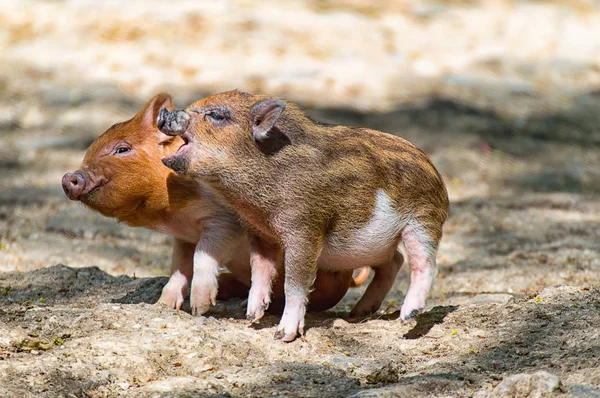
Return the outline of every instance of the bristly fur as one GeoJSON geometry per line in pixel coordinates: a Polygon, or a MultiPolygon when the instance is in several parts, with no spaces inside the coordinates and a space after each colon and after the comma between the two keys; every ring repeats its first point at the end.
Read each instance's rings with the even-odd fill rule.
{"type": "MultiPolygon", "coordinates": [[[[232,91],[215,95],[196,102],[183,111],[190,116],[185,135],[192,136],[191,149],[172,158],[183,157],[188,164],[187,175],[211,182],[213,188],[243,219],[257,239],[279,245],[284,254],[286,286],[286,300],[294,304],[295,321],[285,314],[280,327],[286,336],[283,340],[291,339],[302,326],[303,303],[317,268],[324,266],[320,260],[326,258],[330,269],[368,265],[381,265],[381,274],[393,279],[401,261],[397,254],[397,246],[404,238],[414,243],[410,251],[413,286],[421,286],[404,301],[419,308],[403,308],[402,318],[406,320],[422,310],[431,283],[425,283],[423,275],[434,275],[436,250],[442,235],[442,227],[447,217],[449,204],[446,188],[440,175],[424,153],[402,138],[370,129],[321,124],[310,119],[294,104],[273,98],[232,91]],[[227,118],[215,117],[209,112],[213,109],[227,109],[227,118]],[[384,248],[375,241],[384,236],[389,240],[384,248]],[[410,232],[420,236],[412,241],[410,232]],[[366,247],[356,250],[361,243],[366,247]]],[[[378,306],[381,294],[368,291],[364,295],[369,298],[367,304],[357,304],[360,314],[378,306]]],[[[378,280],[374,283],[389,289],[392,283],[378,280]]]]}

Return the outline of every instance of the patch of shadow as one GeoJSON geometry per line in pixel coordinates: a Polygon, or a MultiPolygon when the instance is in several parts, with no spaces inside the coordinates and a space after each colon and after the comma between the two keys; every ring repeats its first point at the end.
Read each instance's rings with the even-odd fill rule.
{"type": "MultiPolygon", "coordinates": [[[[259,330],[266,329],[278,326],[281,317],[270,315],[271,314],[263,316],[259,321],[251,323],[250,327],[255,330],[259,330]]],[[[305,323],[304,334],[305,335],[310,327],[305,323]]]]}
{"type": "Polygon", "coordinates": [[[0,307],[3,302],[21,303],[37,301],[39,298],[43,298],[47,304],[69,301],[91,295],[91,291],[108,291],[113,290],[119,285],[127,281],[129,277],[121,277],[115,278],[96,267],[72,268],[58,263],[58,265],[28,272],[16,272],[0,274],[4,279],[3,283],[4,287],[3,293],[0,297],[0,307]]]}
{"type": "Polygon", "coordinates": [[[90,128],[88,125],[80,124],[75,124],[62,127],[63,135],[42,137],[36,136],[20,139],[16,145],[17,149],[23,150],[56,149],[72,149],[85,150],[94,142],[98,135],[96,131],[85,131],[90,128]]]}
{"type": "Polygon", "coordinates": [[[74,396],[72,397],[89,396],[93,394],[88,393],[94,390],[101,386],[109,384],[108,379],[87,380],[79,376],[69,372],[54,370],[49,373],[46,377],[46,385],[49,389],[49,393],[56,393],[56,396],[74,396]]]}
{"type": "Polygon", "coordinates": [[[282,363],[269,366],[270,369],[264,369],[266,374],[271,374],[271,381],[267,384],[258,387],[264,396],[266,392],[274,396],[297,395],[298,391],[304,391],[304,396],[339,397],[347,396],[352,392],[360,388],[360,384],[358,380],[348,375],[342,370],[320,365],[303,364],[293,363],[282,363]]]}
{"type": "Polygon", "coordinates": [[[11,170],[22,169],[23,167],[22,163],[17,159],[12,157],[6,156],[4,156],[1,152],[0,155],[0,170],[7,171],[7,170],[11,170]]]}
{"type": "Polygon", "coordinates": [[[448,314],[458,309],[458,306],[436,306],[429,311],[418,315],[416,319],[417,323],[413,328],[406,333],[403,337],[407,339],[417,339],[427,334],[435,324],[441,324],[446,316],[448,314]]]}
{"type": "Polygon", "coordinates": [[[168,281],[169,277],[158,277],[154,278],[148,278],[141,280],[137,288],[124,296],[112,300],[113,303],[130,304],[137,304],[144,303],[153,304],[157,302],[160,297],[163,288],[168,281]]]}
{"type": "Polygon", "coordinates": [[[58,183],[56,187],[51,187],[39,188],[34,186],[16,187],[9,186],[4,189],[0,189],[0,205],[12,206],[15,205],[39,205],[47,202],[49,198],[64,197],[64,192],[58,183]]]}
{"type": "MultiPolygon", "coordinates": [[[[389,112],[379,113],[369,113],[333,108],[309,108],[305,110],[311,118],[333,124],[340,124],[354,126],[362,126],[384,131],[390,130],[399,131],[409,126],[417,126],[429,129],[441,130],[460,121],[470,133],[482,136],[489,142],[502,148],[504,144],[516,137],[520,139],[528,138],[532,144],[536,142],[558,142],[585,147],[600,145],[600,135],[596,127],[600,121],[600,115],[597,111],[600,100],[600,92],[590,92],[582,95],[574,100],[570,108],[552,113],[538,114],[530,114],[526,119],[503,116],[494,111],[474,106],[457,99],[442,97],[434,97],[424,102],[407,104],[389,112]]],[[[504,148],[505,152],[511,153],[514,149],[504,148]]],[[[514,148],[518,152],[522,149],[514,148]]]]}
{"type": "Polygon", "coordinates": [[[340,312],[329,312],[345,320],[349,323],[354,324],[363,323],[370,320],[385,320],[390,321],[398,319],[400,315],[400,310],[388,313],[378,314],[374,314],[363,316],[350,317],[350,316],[344,317],[346,313],[340,312]]]}
{"type": "Polygon", "coordinates": [[[585,193],[595,193],[600,192],[600,188],[597,188],[597,184],[587,184],[586,180],[589,176],[584,173],[580,170],[559,169],[548,169],[536,174],[530,174],[518,176],[512,179],[514,183],[521,187],[537,192],[558,192],[585,193]]]}
{"type": "Polygon", "coordinates": [[[456,392],[464,388],[468,381],[465,377],[459,374],[441,373],[428,374],[415,376],[410,376],[399,379],[397,383],[376,388],[362,389],[356,393],[348,396],[352,398],[398,397],[429,396],[457,396],[456,392]]]}
{"type": "MultiPolygon", "coordinates": [[[[251,327],[256,330],[260,330],[277,326],[279,323],[283,314],[283,301],[275,299],[272,304],[267,308],[265,316],[257,322],[252,324],[251,327]]],[[[308,330],[314,327],[325,326],[331,327],[334,320],[342,317],[342,314],[328,311],[314,312],[309,309],[305,321],[304,332],[303,337],[307,334],[308,330]]]]}

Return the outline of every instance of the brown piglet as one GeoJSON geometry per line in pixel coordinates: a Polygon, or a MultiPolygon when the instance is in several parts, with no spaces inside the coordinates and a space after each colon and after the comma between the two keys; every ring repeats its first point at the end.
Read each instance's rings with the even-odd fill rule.
{"type": "Polygon", "coordinates": [[[370,129],[323,124],[310,119],[294,104],[275,98],[236,91],[217,94],[196,102],[181,111],[161,110],[158,125],[165,134],[181,136],[185,143],[175,154],[165,157],[162,162],[177,172],[207,183],[215,194],[240,216],[250,235],[252,280],[246,316],[254,320],[262,318],[278,263],[283,260],[285,275],[285,309],[275,337],[289,342],[302,332],[309,290],[318,270],[350,270],[369,265],[374,269],[375,275],[363,296],[352,310],[352,315],[365,315],[378,309],[393,283],[403,261],[398,245],[404,244],[411,271],[411,280],[399,317],[406,322],[423,310],[436,272],[436,255],[449,205],[447,192],[441,176],[424,153],[403,138],[370,129]]]}
{"type": "MultiPolygon", "coordinates": [[[[108,217],[113,217],[132,226],[147,228],[174,236],[171,276],[158,302],[179,310],[191,284],[190,301],[192,313],[198,315],[206,312],[215,301],[219,292],[219,299],[247,296],[251,280],[248,240],[235,214],[217,202],[214,194],[202,184],[190,178],[176,174],[162,164],[161,157],[173,154],[184,142],[181,138],[165,135],[156,127],[160,109],[173,109],[171,96],[160,93],[146,104],[142,110],[130,120],[113,125],[89,147],[79,170],[65,175],[62,180],[63,189],[70,199],[80,201],[88,207],[108,217]],[[225,267],[231,272],[218,274],[218,267],[225,267]]],[[[349,287],[362,284],[368,275],[367,267],[353,280],[351,272],[320,272],[311,296],[314,310],[324,310],[337,304],[349,287]]],[[[283,294],[283,276],[281,272],[275,286],[275,299],[281,301],[283,294]]]]}

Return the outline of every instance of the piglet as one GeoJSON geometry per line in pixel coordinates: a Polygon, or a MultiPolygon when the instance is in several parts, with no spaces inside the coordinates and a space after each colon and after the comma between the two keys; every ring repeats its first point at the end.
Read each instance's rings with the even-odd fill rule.
{"type": "MultiPolygon", "coordinates": [[[[147,228],[174,236],[171,276],[158,302],[179,310],[191,284],[190,302],[193,315],[204,314],[218,297],[222,299],[247,296],[251,279],[248,240],[235,214],[217,201],[215,195],[201,183],[193,179],[176,174],[161,163],[161,158],[173,154],[185,143],[183,139],[163,134],[156,125],[160,119],[162,127],[166,119],[159,117],[159,111],[173,110],[172,98],[166,94],[159,94],[146,104],[142,110],[130,120],[113,125],[89,147],[79,170],[63,175],[62,186],[67,196],[108,217],[113,217],[132,226],[147,228]],[[231,273],[217,273],[219,266],[227,268],[231,273]]],[[[311,296],[314,310],[325,310],[337,304],[350,286],[358,286],[366,280],[369,271],[366,267],[354,280],[350,272],[320,272],[311,296]]],[[[283,295],[283,275],[279,274],[274,289],[276,309],[283,295]]]]}
{"type": "Polygon", "coordinates": [[[363,296],[352,310],[352,315],[364,315],[377,310],[391,287],[403,261],[398,245],[404,244],[411,270],[411,281],[399,317],[406,322],[423,310],[436,272],[436,255],[449,205],[447,192],[441,176],[424,153],[403,138],[370,129],[323,124],[310,119],[294,104],[275,98],[233,91],[217,94],[193,103],[183,111],[163,112],[159,124],[167,135],[181,136],[185,143],[176,153],[163,158],[163,163],[177,172],[208,184],[214,193],[239,215],[247,226],[251,244],[252,282],[246,315],[255,321],[263,316],[273,280],[280,258],[285,264],[285,308],[275,337],[289,342],[302,332],[310,288],[318,270],[347,271],[368,265],[374,269],[375,275],[363,296]]]}

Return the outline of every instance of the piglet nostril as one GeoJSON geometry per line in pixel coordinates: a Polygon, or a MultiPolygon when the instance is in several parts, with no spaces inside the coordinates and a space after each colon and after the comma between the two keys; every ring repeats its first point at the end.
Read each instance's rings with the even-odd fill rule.
{"type": "Polygon", "coordinates": [[[171,112],[168,111],[164,108],[162,108],[159,115],[157,122],[157,127],[165,134],[173,136],[182,135],[188,127],[190,120],[190,116],[186,112],[179,110],[175,110],[171,112]]]}
{"type": "Polygon", "coordinates": [[[165,124],[166,118],[169,112],[168,112],[166,108],[162,108],[159,113],[159,116],[157,122],[157,126],[159,130],[162,130],[165,124]]]}
{"type": "Polygon", "coordinates": [[[76,172],[74,173],[68,173],[63,176],[62,182],[62,186],[65,193],[71,200],[77,200],[83,191],[84,191],[86,182],[85,177],[80,173],[76,172]]]}

